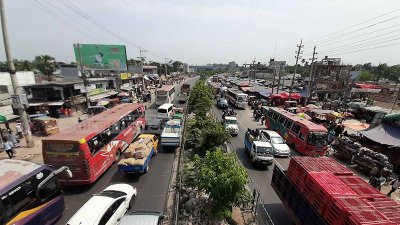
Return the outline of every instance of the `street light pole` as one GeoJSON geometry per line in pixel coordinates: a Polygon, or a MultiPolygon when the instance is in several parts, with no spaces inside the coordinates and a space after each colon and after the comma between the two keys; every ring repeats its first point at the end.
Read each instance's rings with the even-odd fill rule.
{"type": "Polygon", "coordinates": [[[297,71],[298,61],[300,57],[301,52],[301,48],[303,48],[302,42],[302,38],[301,41],[299,45],[296,47],[298,47],[296,58],[296,62],[294,71],[294,75],[293,75],[290,89],[289,96],[289,100],[290,100],[294,84],[294,79],[296,75],[297,71]]]}
{"type": "MultiPolygon", "coordinates": [[[[4,9],[4,4],[3,0],[0,0],[0,7],[1,21],[3,37],[5,51],[12,83],[14,95],[18,95],[20,96],[23,94],[22,89],[19,85],[18,82],[16,75],[16,71],[11,53],[11,50],[9,44],[8,33],[4,9]]],[[[21,105],[18,109],[19,115],[22,123],[24,135],[26,140],[27,146],[28,147],[34,147],[34,143],[32,137],[27,114],[23,105],[21,105]]]]}

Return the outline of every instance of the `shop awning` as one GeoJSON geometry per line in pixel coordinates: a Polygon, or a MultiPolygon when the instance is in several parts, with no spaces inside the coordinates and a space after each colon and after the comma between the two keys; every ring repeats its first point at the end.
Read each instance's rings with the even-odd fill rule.
{"type": "Polygon", "coordinates": [[[384,145],[395,146],[400,146],[400,129],[399,127],[384,123],[383,123],[378,126],[367,130],[361,131],[359,132],[367,138],[371,140],[384,145]]]}
{"type": "Polygon", "coordinates": [[[65,103],[63,102],[59,101],[61,102],[41,102],[29,103],[29,107],[33,107],[38,106],[45,104],[51,106],[61,106],[65,103]]]}
{"type": "Polygon", "coordinates": [[[90,95],[90,100],[93,101],[97,101],[97,100],[109,97],[109,96],[118,94],[118,92],[114,91],[110,91],[108,92],[107,92],[91,96],[90,95]]]}
{"type": "Polygon", "coordinates": [[[400,122],[400,113],[397,113],[393,114],[385,115],[385,118],[384,116],[383,121],[388,122],[393,122],[395,123],[400,122]]]}
{"type": "Polygon", "coordinates": [[[369,128],[369,124],[360,122],[361,121],[353,120],[346,120],[341,124],[345,127],[355,131],[361,131],[369,128]]]}

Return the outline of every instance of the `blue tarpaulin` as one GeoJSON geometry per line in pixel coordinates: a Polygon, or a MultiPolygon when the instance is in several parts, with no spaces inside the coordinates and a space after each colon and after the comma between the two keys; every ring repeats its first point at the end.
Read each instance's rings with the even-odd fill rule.
{"type": "Polygon", "coordinates": [[[361,131],[359,132],[367,138],[371,140],[384,145],[395,146],[400,146],[400,128],[397,126],[392,125],[385,123],[383,123],[378,126],[373,128],[361,131]]]}

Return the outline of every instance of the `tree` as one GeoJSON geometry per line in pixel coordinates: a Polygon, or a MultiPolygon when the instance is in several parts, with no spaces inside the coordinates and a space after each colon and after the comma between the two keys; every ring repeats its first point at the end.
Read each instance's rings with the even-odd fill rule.
{"type": "Polygon", "coordinates": [[[127,62],[128,65],[138,66],[141,65],[141,60],[135,60],[137,59],[130,58],[127,62]]]}
{"type": "Polygon", "coordinates": [[[247,187],[249,179],[246,171],[237,161],[233,153],[226,154],[222,153],[220,149],[215,149],[215,150],[207,152],[204,158],[197,156],[194,157],[193,166],[189,171],[189,177],[187,181],[188,183],[202,191],[204,191],[209,194],[211,202],[211,218],[218,219],[231,218],[232,212],[232,207],[242,204],[248,203],[251,197],[247,187]]]}
{"type": "Polygon", "coordinates": [[[36,69],[38,69],[43,75],[47,75],[48,76],[48,80],[51,80],[51,77],[56,70],[55,60],[54,57],[47,55],[41,55],[35,57],[34,62],[36,69]]]}
{"type": "Polygon", "coordinates": [[[368,71],[362,71],[358,78],[359,81],[370,81],[374,79],[375,77],[375,75],[368,71]]]}

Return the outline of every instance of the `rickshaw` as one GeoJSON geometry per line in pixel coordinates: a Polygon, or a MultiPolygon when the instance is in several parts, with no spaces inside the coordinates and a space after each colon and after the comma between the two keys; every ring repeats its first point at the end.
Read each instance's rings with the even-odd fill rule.
{"type": "Polygon", "coordinates": [[[60,130],[57,123],[57,120],[53,118],[49,117],[38,117],[33,119],[32,118],[33,128],[33,132],[35,133],[39,133],[45,136],[46,136],[58,133],[60,132],[60,130]]]}

